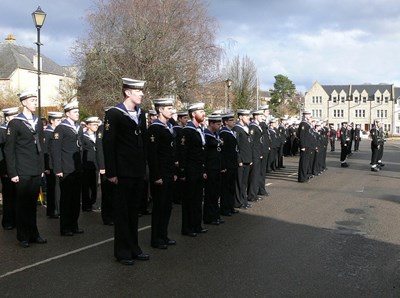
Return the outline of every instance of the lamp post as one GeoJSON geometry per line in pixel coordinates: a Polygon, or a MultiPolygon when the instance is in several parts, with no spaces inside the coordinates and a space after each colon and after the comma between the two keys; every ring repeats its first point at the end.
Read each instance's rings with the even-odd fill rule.
{"type": "Polygon", "coordinates": [[[226,111],[230,110],[229,92],[229,90],[232,84],[232,80],[228,78],[225,82],[226,84],[226,95],[227,103],[225,109],[226,111]]]}
{"type": "Polygon", "coordinates": [[[37,29],[37,43],[36,41],[37,49],[37,65],[38,87],[38,116],[40,122],[41,120],[41,84],[40,77],[41,73],[40,56],[40,45],[41,47],[40,38],[40,30],[44,23],[46,17],[46,13],[41,10],[40,6],[38,6],[37,10],[32,13],[32,16],[34,24],[37,29]]]}

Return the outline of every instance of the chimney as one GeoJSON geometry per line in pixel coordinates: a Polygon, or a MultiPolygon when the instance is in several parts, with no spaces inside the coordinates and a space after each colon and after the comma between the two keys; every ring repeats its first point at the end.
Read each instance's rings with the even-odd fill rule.
{"type": "Polygon", "coordinates": [[[5,42],[10,44],[14,44],[16,43],[16,39],[15,38],[12,34],[8,34],[6,38],[5,37],[5,42]]]}

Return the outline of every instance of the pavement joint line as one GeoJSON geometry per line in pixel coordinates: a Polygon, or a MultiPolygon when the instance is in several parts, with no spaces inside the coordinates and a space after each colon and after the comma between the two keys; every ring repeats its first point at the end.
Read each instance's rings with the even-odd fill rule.
{"type": "MultiPolygon", "coordinates": [[[[110,242],[114,240],[114,237],[107,239],[81,248],[70,251],[66,253],[55,256],[23,267],[8,272],[1,275],[0,274],[0,279],[26,270],[46,263],[77,253],[78,253],[85,250],[110,242]]],[[[152,227],[150,225],[138,229],[138,232],[140,232],[148,229],[152,227]]]]}

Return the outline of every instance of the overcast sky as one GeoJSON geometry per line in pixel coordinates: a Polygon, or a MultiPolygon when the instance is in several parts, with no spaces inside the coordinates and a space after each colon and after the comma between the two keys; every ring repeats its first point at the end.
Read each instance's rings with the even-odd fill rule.
{"type": "MultiPolygon", "coordinates": [[[[257,66],[261,88],[265,90],[273,87],[275,74],[283,74],[293,81],[299,91],[307,91],[316,79],[323,84],[332,84],[393,83],[400,87],[400,56],[398,52],[400,48],[400,1],[394,0],[209,0],[209,13],[216,18],[219,24],[217,35],[217,43],[225,49],[227,57],[247,55],[257,66]]],[[[9,34],[13,34],[20,45],[35,47],[36,34],[31,15],[38,5],[48,14],[44,25],[41,31],[42,53],[61,65],[68,65],[72,63],[69,53],[69,49],[75,40],[83,36],[85,32],[84,16],[93,4],[92,0],[42,0],[38,3],[32,0],[1,0],[0,6],[2,13],[0,23],[1,41],[9,34]]]]}

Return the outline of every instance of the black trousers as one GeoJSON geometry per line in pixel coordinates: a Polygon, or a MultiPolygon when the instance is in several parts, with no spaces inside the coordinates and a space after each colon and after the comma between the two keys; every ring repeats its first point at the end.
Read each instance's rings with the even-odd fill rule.
{"type": "Polygon", "coordinates": [[[360,139],[355,139],[354,142],[354,151],[358,151],[359,149],[360,139]]]}
{"type": "Polygon", "coordinates": [[[259,158],[258,159],[254,159],[250,169],[249,177],[248,190],[248,201],[254,201],[256,200],[260,190],[260,181],[262,174],[262,170],[261,166],[262,164],[262,160],[263,159],[259,158]]]}
{"type": "Polygon", "coordinates": [[[330,143],[331,151],[335,151],[335,145],[336,141],[335,138],[330,138],[329,141],[330,143]]]}
{"type": "Polygon", "coordinates": [[[262,158],[261,160],[261,164],[259,182],[259,186],[258,195],[266,195],[267,193],[266,186],[265,186],[267,161],[267,158],[262,158]]]}
{"type": "Polygon", "coordinates": [[[377,162],[380,163],[381,163],[381,162],[383,155],[384,150],[384,146],[385,145],[381,144],[379,149],[378,150],[377,162]]]}
{"type": "Polygon", "coordinates": [[[277,168],[281,168],[283,165],[284,149],[284,145],[286,144],[281,144],[280,147],[277,148],[277,168]]]}
{"type": "Polygon", "coordinates": [[[300,150],[300,155],[298,171],[298,181],[301,182],[307,181],[310,175],[309,174],[309,166],[312,161],[313,156],[310,148],[306,147],[304,151],[302,150],[300,150]]]}
{"type": "Polygon", "coordinates": [[[235,195],[235,207],[240,208],[238,207],[244,206],[248,204],[248,197],[247,193],[248,189],[248,183],[250,171],[250,165],[248,164],[243,164],[243,166],[239,167],[238,166],[237,175],[235,195]]]}
{"type": "Polygon", "coordinates": [[[161,245],[165,244],[168,239],[168,228],[171,215],[172,208],[173,194],[173,179],[169,180],[163,178],[163,184],[161,185],[150,183],[150,189],[152,196],[153,202],[152,215],[151,224],[152,222],[151,233],[151,245],[161,245]]]}
{"type": "Polygon", "coordinates": [[[19,176],[19,182],[15,184],[16,206],[17,235],[17,241],[32,241],[39,237],[39,234],[37,226],[37,219],[36,215],[37,207],[37,203],[41,182],[41,175],[35,176],[19,176]]]}
{"type": "Polygon", "coordinates": [[[186,185],[185,195],[182,201],[182,229],[181,231],[183,234],[188,233],[199,232],[202,228],[201,224],[202,220],[202,212],[203,194],[204,180],[202,174],[193,174],[186,176],[186,185]]]}
{"type": "Polygon", "coordinates": [[[271,148],[268,157],[268,166],[267,170],[270,170],[275,171],[276,169],[277,152],[279,148],[271,148]]]}
{"type": "Polygon", "coordinates": [[[79,229],[78,223],[78,219],[80,214],[80,208],[81,186],[81,174],[77,172],[66,174],[60,179],[60,188],[61,192],[60,199],[60,233],[70,232],[79,229]]]}
{"type": "Polygon", "coordinates": [[[100,174],[101,186],[101,215],[103,223],[106,224],[113,222],[114,222],[113,211],[113,192],[115,189],[115,184],[111,183],[104,174],[100,174]]]}
{"type": "Polygon", "coordinates": [[[59,192],[56,192],[57,185],[56,180],[57,182],[56,176],[53,171],[54,170],[50,170],[50,174],[46,174],[46,199],[47,205],[46,214],[47,216],[51,216],[58,215],[59,213],[58,199],[56,198],[56,194],[59,194],[59,192]]]}
{"type": "Polygon", "coordinates": [[[82,210],[84,211],[93,209],[92,208],[93,204],[95,204],[97,199],[97,191],[98,171],[95,170],[97,169],[85,169],[83,173],[82,180],[82,210]]]}
{"type": "Polygon", "coordinates": [[[237,168],[228,168],[227,171],[221,174],[221,190],[220,209],[220,213],[225,214],[229,212],[234,208],[235,196],[235,184],[237,176],[237,168]]]}
{"type": "Polygon", "coordinates": [[[9,177],[1,177],[2,189],[3,210],[2,225],[4,228],[7,227],[16,227],[16,206],[15,187],[15,183],[13,183],[9,177]]]}
{"type": "Polygon", "coordinates": [[[115,187],[113,200],[114,214],[114,255],[116,259],[131,259],[142,253],[142,251],[138,244],[138,217],[140,201],[142,197],[144,182],[144,178],[126,178],[118,177],[118,183],[115,187]]]}
{"type": "Polygon", "coordinates": [[[219,201],[221,186],[221,175],[220,170],[208,170],[207,174],[207,178],[205,181],[205,193],[203,209],[203,222],[210,222],[215,221],[220,218],[219,215],[219,201]]]}
{"type": "Polygon", "coordinates": [[[346,160],[347,156],[350,152],[349,150],[349,146],[350,142],[345,142],[347,143],[341,143],[341,150],[340,161],[343,162],[346,160]]]}
{"type": "Polygon", "coordinates": [[[378,162],[378,155],[379,149],[373,145],[372,144],[371,142],[371,153],[372,151],[371,158],[371,163],[372,165],[376,165],[378,162]]]}

